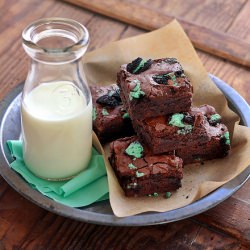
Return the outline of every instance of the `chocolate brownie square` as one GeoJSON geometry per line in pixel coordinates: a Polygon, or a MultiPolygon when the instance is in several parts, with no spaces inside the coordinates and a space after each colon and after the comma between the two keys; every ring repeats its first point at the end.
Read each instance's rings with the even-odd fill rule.
{"type": "Polygon", "coordinates": [[[110,159],[111,164],[115,172],[119,182],[126,196],[141,196],[172,191],[173,191],[181,187],[181,179],[183,178],[182,167],[182,159],[172,154],[152,155],[146,146],[146,145],[140,143],[135,135],[131,137],[123,138],[112,142],[110,145],[111,154],[110,159]]]}
{"type": "Polygon", "coordinates": [[[132,126],[131,121],[128,114],[122,104],[120,96],[120,91],[117,85],[115,84],[108,86],[90,86],[92,96],[93,106],[93,128],[101,142],[111,141],[117,138],[134,134],[132,126]]]}
{"type": "Polygon", "coordinates": [[[208,142],[211,138],[211,132],[210,134],[211,127],[209,123],[209,120],[211,116],[207,111],[215,108],[206,105],[199,107],[193,107],[187,112],[182,112],[169,115],[161,116],[153,118],[148,118],[144,120],[134,120],[133,122],[134,128],[141,140],[145,142],[151,149],[153,154],[159,154],[173,150],[189,147],[197,146],[200,144],[208,142]]]}
{"type": "Polygon", "coordinates": [[[221,123],[221,116],[210,106],[204,106],[200,108],[206,116],[208,120],[210,126],[207,127],[207,132],[211,138],[208,142],[204,143],[199,143],[198,145],[194,145],[189,147],[185,147],[181,149],[176,150],[176,155],[182,158],[185,165],[187,164],[194,163],[198,162],[203,163],[203,161],[208,160],[225,157],[228,153],[230,149],[230,141],[228,129],[225,125],[221,123]]]}
{"type": "Polygon", "coordinates": [[[192,100],[192,94],[193,88],[183,69],[179,62],[174,58],[166,58],[154,60],[150,59],[146,61],[141,58],[139,58],[128,64],[122,65],[117,75],[117,83],[121,90],[121,96],[123,103],[129,114],[132,120],[137,119],[141,120],[150,117],[154,117],[162,115],[184,111],[188,111],[190,108],[192,100]]]}

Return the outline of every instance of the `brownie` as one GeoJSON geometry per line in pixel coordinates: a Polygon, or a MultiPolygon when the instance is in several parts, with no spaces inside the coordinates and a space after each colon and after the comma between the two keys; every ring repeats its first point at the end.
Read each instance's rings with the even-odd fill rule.
{"type": "Polygon", "coordinates": [[[183,178],[182,167],[182,159],[172,154],[152,155],[147,147],[139,142],[137,136],[131,136],[113,141],[110,145],[111,154],[110,159],[111,164],[115,172],[119,182],[126,196],[141,196],[166,192],[173,191],[181,187],[181,179],[183,178]]]}
{"type": "Polygon", "coordinates": [[[131,63],[122,65],[117,75],[117,83],[121,90],[121,97],[124,105],[132,120],[137,119],[141,120],[150,117],[156,117],[162,115],[184,111],[188,111],[190,109],[192,100],[192,94],[193,88],[183,69],[179,62],[174,58],[166,58],[154,60],[150,59],[146,61],[141,58],[138,58],[131,63]]]}
{"type": "Polygon", "coordinates": [[[108,86],[90,86],[92,96],[93,104],[93,128],[101,142],[111,141],[117,138],[134,134],[132,126],[131,121],[128,114],[123,106],[121,101],[119,87],[115,84],[108,86]]]}
{"type": "Polygon", "coordinates": [[[194,145],[189,147],[185,147],[181,149],[176,150],[176,155],[182,158],[185,165],[188,164],[198,162],[203,163],[203,161],[212,159],[225,157],[228,153],[230,149],[230,141],[228,129],[225,125],[221,123],[221,119],[220,115],[216,113],[214,109],[210,106],[204,106],[201,108],[206,115],[210,126],[207,128],[207,132],[211,138],[208,142],[204,143],[199,143],[198,145],[194,145]]]}
{"type": "Polygon", "coordinates": [[[193,107],[187,112],[182,112],[169,115],[161,116],[153,118],[148,118],[144,120],[134,120],[133,122],[134,128],[141,140],[145,142],[150,148],[154,154],[159,154],[173,150],[184,148],[197,146],[210,140],[212,136],[209,131],[211,130],[211,126],[209,122],[212,122],[211,118],[218,115],[215,111],[213,107],[207,105],[203,105],[199,107],[193,107]]]}

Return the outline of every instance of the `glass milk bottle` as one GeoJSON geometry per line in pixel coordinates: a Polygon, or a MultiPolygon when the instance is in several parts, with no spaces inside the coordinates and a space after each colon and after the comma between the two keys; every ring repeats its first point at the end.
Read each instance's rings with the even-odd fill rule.
{"type": "Polygon", "coordinates": [[[61,18],[49,18],[36,21],[29,25],[22,33],[24,49],[31,59],[30,69],[23,89],[21,109],[23,151],[25,163],[29,170],[39,177],[50,180],[57,180],[68,179],[74,176],[86,168],[91,157],[92,139],[92,100],[90,92],[86,82],[81,63],[81,58],[87,50],[89,39],[89,35],[87,29],[82,25],[74,20],[61,18]]]}

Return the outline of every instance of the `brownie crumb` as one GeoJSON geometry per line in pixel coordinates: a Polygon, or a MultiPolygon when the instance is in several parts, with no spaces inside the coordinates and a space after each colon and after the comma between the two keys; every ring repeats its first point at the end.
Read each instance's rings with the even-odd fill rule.
{"type": "Polygon", "coordinates": [[[167,199],[171,197],[172,195],[172,193],[170,192],[166,192],[165,195],[166,200],[167,199]]]}

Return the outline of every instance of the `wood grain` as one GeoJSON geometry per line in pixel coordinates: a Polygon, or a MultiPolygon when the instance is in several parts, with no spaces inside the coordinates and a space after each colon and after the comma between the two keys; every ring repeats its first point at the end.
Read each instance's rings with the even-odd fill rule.
{"type": "Polygon", "coordinates": [[[243,201],[233,197],[220,204],[213,209],[211,209],[206,212],[195,217],[195,219],[206,224],[213,226],[220,230],[228,233],[241,240],[244,245],[250,246],[250,213],[249,204],[243,201]],[[226,212],[231,216],[222,216],[226,212]]]}
{"type": "MultiPolygon", "coordinates": [[[[178,19],[191,40],[194,46],[199,49],[206,52],[239,64],[250,68],[250,44],[233,36],[227,35],[224,33],[217,32],[208,28],[200,26],[179,18],[178,19]]],[[[162,27],[171,21],[174,17],[165,15],[158,11],[155,11],[149,8],[140,6],[138,4],[121,0],[111,0],[107,1],[97,0],[63,0],[75,4],[90,10],[116,19],[135,26],[148,30],[153,30],[162,27]]]]}
{"type": "MultiPolygon", "coordinates": [[[[249,213],[249,192],[250,182],[248,182],[231,198],[209,211],[192,219],[164,225],[145,227],[127,227],[123,228],[93,225],[75,221],[55,215],[40,208],[23,198],[17,193],[0,177],[0,250],[7,249],[151,249],[249,249],[248,234],[250,225],[247,220],[249,213]]],[[[56,16],[74,18],[87,26],[91,35],[91,42],[90,49],[94,49],[102,46],[108,42],[134,35],[143,33],[143,30],[100,16],[66,3],[50,0],[24,0],[20,1],[12,0],[0,1],[0,13],[1,17],[0,30],[0,99],[26,77],[28,65],[28,59],[22,49],[20,37],[22,29],[30,22],[41,17],[56,16]]],[[[250,13],[249,4],[245,0],[225,1],[218,0],[221,9],[217,10],[217,0],[187,0],[180,3],[176,0],[156,0],[152,1],[146,0],[135,0],[161,11],[174,11],[174,15],[180,15],[190,21],[198,20],[199,23],[216,30],[227,32],[233,35],[249,40],[249,27],[245,27],[244,32],[236,29],[247,21],[247,13],[250,13]],[[215,20],[209,21],[214,12],[215,20]],[[196,4],[198,8],[191,8],[196,4]]],[[[208,71],[220,77],[236,89],[250,102],[249,86],[250,82],[250,74],[248,70],[205,53],[198,51],[200,57],[208,71]]]]}
{"type": "Polygon", "coordinates": [[[247,1],[244,7],[245,8],[242,8],[240,12],[235,19],[232,24],[228,29],[228,33],[233,35],[237,35],[240,38],[250,43],[250,17],[249,19],[250,13],[250,1],[247,1]]]}
{"type": "Polygon", "coordinates": [[[211,0],[207,1],[201,0],[186,1],[172,0],[159,0],[155,1],[147,0],[130,0],[133,2],[155,10],[167,15],[173,16],[186,20],[184,21],[193,22],[200,25],[200,26],[204,26],[213,30],[224,33],[231,25],[242,9],[246,9],[244,7],[247,1],[248,0],[236,0],[232,1],[218,0],[211,0]]]}

